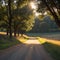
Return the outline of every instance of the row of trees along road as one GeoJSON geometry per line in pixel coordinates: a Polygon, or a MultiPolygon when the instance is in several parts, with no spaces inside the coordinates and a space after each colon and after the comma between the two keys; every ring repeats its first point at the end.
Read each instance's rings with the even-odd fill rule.
{"type": "Polygon", "coordinates": [[[0,27],[2,27],[6,29],[7,35],[10,35],[10,39],[12,36],[12,32],[14,32],[14,36],[16,36],[16,33],[18,33],[19,36],[19,33],[23,34],[23,33],[32,29],[34,22],[34,15],[32,9],[30,9],[29,4],[28,6],[29,0],[0,0],[0,27]]]}
{"type": "MultiPolygon", "coordinates": [[[[19,36],[19,32],[22,34],[24,32],[31,30],[33,26],[34,22],[34,15],[32,9],[30,9],[29,5],[30,1],[36,1],[34,0],[0,0],[0,27],[2,27],[6,29],[7,30],[7,34],[8,36],[8,31],[11,38],[12,36],[12,32],[14,32],[14,35],[15,37],[17,32],[19,36]]],[[[43,13],[47,11],[51,13],[49,14],[52,15],[55,19],[55,21],[60,28],[60,0],[35,0],[38,1],[38,10],[36,11],[41,12],[43,13]]]]}

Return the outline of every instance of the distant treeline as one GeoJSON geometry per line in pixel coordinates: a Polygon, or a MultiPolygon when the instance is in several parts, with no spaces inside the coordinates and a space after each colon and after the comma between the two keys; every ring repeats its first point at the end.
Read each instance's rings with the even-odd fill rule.
{"type": "Polygon", "coordinates": [[[35,21],[35,25],[34,26],[30,32],[34,33],[32,32],[36,33],[40,33],[39,32],[41,33],[50,32],[60,32],[60,29],[57,25],[54,20],[53,20],[48,16],[47,16],[42,20],[40,20],[36,18],[35,21]]]}

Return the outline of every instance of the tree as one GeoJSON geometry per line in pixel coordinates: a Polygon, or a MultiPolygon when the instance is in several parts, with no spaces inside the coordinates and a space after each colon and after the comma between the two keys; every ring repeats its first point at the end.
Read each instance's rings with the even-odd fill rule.
{"type": "Polygon", "coordinates": [[[11,7],[11,0],[8,0],[8,15],[9,23],[9,27],[10,39],[12,36],[12,27],[11,29],[12,25],[12,18],[11,7]]]}
{"type": "MultiPolygon", "coordinates": [[[[32,29],[34,22],[34,15],[32,9],[30,9],[29,5],[28,5],[30,0],[0,0],[1,2],[1,13],[0,20],[5,23],[1,23],[6,26],[5,27],[7,30],[7,35],[9,31],[10,37],[11,39],[12,36],[12,32],[14,32],[14,36],[16,36],[16,33],[29,31],[30,30],[32,29]],[[3,2],[3,3],[2,4],[2,2],[3,2]],[[8,13],[8,14],[7,15],[7,13],[8,13]]],[[[1,24],[1,26],[2,26],[2,25],[1,24]]]]}
{"type": "Polygon", "coordinates": [[[32,29],[34,21],[34,17],[33,13],[31,9],[30,10],[28,5],[26,5],[23,7],[18,9],[18,12],[20,13],[15,13],[17,12],[17,8],[14,12],[15,12],[14,15],[13,22],[14,20],[14,29],[15,35],[14,33],[15,37],[17,32],[18,32],[18,34],[20,29],[20,33],[23,34],[23,33],[32,29]]]}
{"type": "MultiPolygon", "coordinates": [[[[41,1],[41,5],[39,3],[39,7],[40,6],[43,6],[44,10],[44,11],[49,10],[51,12],[51,16],[52,14],[55,19],[56,24],[60,27],[60,6],[59,8],[60,4],[60,1],[58,0],[39,0],[37,1],[41,1]],[[57,2],[57,3],[56,4],[56,2],[57,2]],[[45,5],[45,6],[44,7],[44,5],[45,5]]],[[[39,8],[40,11],[40,7],[39,8]]],[[[43,7],[41,7],[41,8],[42,8],[43,7]]]]}
{"type": "Polygon", "coordinates": [[[5,0],[6,1],[0,0],[1,1],[0,6],[0,23],[3,23],[1,24],[0,25],[0,27],[4,27],[7,31],[7,36],[8,34],[8,25],[9,27],[8,20],[8,16],[7,12],[8,14],[7,10],[8,12],[6,2],[4,5],[3,2],[7,1],[5,0]]]}

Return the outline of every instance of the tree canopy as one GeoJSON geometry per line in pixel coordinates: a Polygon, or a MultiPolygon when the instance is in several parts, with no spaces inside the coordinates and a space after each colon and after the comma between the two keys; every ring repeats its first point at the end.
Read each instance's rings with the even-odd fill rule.
{"type": "Polygon", "coordinates": [[[12,35],[12,33],[13,31],[16,37],[16,33],[19,32],[25,32],[31,30],[33,26],[34,22],[34,16],[32,8],[31,10],[28,4],[30,2],[27,0],[0,0],[1,4],[0,2],[0,8],[1,14],[0,12],[1,17],[0,15],[0,21],[4,23],[0,25],[2,26],[3,25],[7,26],[5,27],[7,31],[7,35],[9,31],[10,35],[11,37],[12,35]]]}
{"type": "Polygon", "coordinates": [[[37,0],[41,3],[38,4],[38,11],[44,13],[44,12],[48,12],[48,10],[53,17],[54,17],[56,23],[60,28],[60,1],[58,0],[37,0]]]}

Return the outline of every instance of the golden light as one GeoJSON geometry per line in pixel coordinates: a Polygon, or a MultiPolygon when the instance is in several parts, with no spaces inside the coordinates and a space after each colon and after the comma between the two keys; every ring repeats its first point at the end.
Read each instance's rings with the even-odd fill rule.
{"type": "Polygon", "coordinates": [[[36,10],[33,10],[33,13],[36,13],[36,10]]]}
{"type": "Polygon", "coordinates": [[[35,3],[34,2],[30,2],[30,4],[31,8],[35,10],[37,7],[35,3]]]}
{"type": "Polygon", "coordinates": [[[38,17],[40,15],[42,15],[42,13],[35,12],[35,16],[38,17]]]}
{"type": "Polygon", "coordinates": [[[16,3],[16,0],[14,0],[14,3],[16,3]]]}
{"type": "Polygon", "coordinates": [[[32,45],[36,44],[40,44],[41,43],[37,40],[29,40],[24,43],[26,44],[31,44],[29,45],[34,44],[32,45]]]}
{"type": "Polygon", "coordinates": [[[42,13],[39,13],[39,15],[42,15],[42,13]]]}
{"type": "Polygon", "coordinates": [[[36,17],[39,16],[39,13],[35,12],[35,15],[36,17]]]}
{"type": "Polygon", "coordinates": [[[47,12],[45,12],[44,15],[47,15],[47,12]]]}

